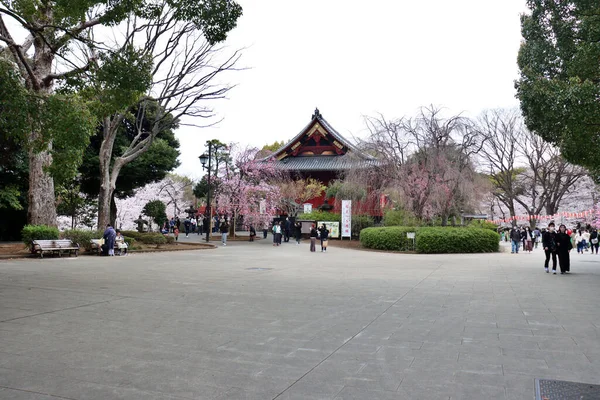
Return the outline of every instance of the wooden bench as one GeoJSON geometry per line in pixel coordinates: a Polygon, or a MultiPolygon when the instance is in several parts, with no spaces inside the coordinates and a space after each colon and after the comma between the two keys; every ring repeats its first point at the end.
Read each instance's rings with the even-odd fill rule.
{"type": "Polygon", "coordinates": [[[77,258],[79,251],[79,244],[75,243],[68,239],[63,239],[61,240],[36,240],[32,241],[31,251],[33,254],[38,253],[40,254],[40,258],[43,258],[43,253],[48,252],[56,254],[60,257],[63,252],[68,252],[69,256],[74,253],[77,258]]]}
{"type": "Polygon", "coordinates": [[[91,248],[91,252],[94,253],[94,252],[98,254],[99,255],[101,255],[101,247],[104,243],[104,239],[92,239],[90,240],[91,248]]]}

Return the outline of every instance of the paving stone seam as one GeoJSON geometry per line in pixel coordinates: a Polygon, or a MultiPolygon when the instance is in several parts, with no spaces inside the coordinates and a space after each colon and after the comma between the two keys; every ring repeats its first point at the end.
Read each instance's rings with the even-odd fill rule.
{"type": "Polygon", "coordinates": [[[30,393],[53,397],[54,398],[68,400],[78,400],[78,399],[67,397],[49,394],[49,393],[40,392],[17,388],[5,386],[0,385],[0,388],[17,391],[22,392],[30,393]]]}
{"type": "Polygon", "coordinates": [[[90,306],[107,303],[119,300],[126,299],[129,297],[122,297],[98,302],[97,302],[76,306],[72,307],[68,307],[63,309],[49,311],[30,315],[26,316],[18,317],[0,321],[0,323],[11,322],[11,321],[23,319],[42,315],[55,313],[63,311],[71,310],[90,306]]]}
{"type": "Polygon", "coordinates": [[[363,332],[377,320],[383,315],[387,312],[393,307],[397,305],[400,301],[415,289],[423,282],[440,269],[444,264],[440,264],[426,276],[418,282],[398,299],[392,303],[383,311],[379,314],[372,320],[368,324],[364,326],[356,333],[323,359],[315,365],[308,371],[286,388],[281,392],[275,396],[272,400],[276,400],[296,384],[318,367],[326,361],[343,347],[363,332]]]}

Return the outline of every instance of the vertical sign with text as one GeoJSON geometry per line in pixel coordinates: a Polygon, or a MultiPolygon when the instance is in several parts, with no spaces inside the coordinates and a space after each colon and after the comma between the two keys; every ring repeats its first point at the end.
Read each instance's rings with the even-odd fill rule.
{"type": "Polygon", "coordinates": [[[351,200],[342,200],[342,206],[341,223],[342,221],[341,237],[351,237],[351,200]]]}

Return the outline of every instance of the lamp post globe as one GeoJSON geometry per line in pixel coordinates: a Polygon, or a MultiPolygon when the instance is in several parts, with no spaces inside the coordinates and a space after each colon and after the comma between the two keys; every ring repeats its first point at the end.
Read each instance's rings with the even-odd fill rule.
{"type": "Polygon", "coordinates": [[[204,168],[209,157],[206,153],[204,153],[198,157],[203,168],[204,168]]]}

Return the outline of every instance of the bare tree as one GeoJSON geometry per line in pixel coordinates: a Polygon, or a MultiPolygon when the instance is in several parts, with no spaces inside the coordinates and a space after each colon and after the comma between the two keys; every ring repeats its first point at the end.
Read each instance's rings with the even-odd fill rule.
{"type": "Polygon", "coordinates": [[[362,148],[377,156],[382,162],[376,169],[383,177],[379,179],[363,180],[363,182],[376,182],[383,191],[396,193],[405,207],[414,213],[417,218],[424,219],[436,216],[440,217],[444,226],[451,215],[455,215],[462,209],[473,208],[475,170],[473,162],[474,156],[481,149],[481,143],[469,120],[459,115],[444,117],[442,109],[432,106],[420,108],[417,117],[387,120],[381,115],[377,118],[366,118],[370,133],[369,138],[361,143],[362,148]]]}
{"type": "Polygon", "coordinates": [[[110,222],[110,203],[116,186],[116,182],[123,167],[148,151],[153,141],[161,131],[183,123],[182,118],[189,117],[208,119],[215,117],[209,101],[223,99],[232,86],[218,81],[225,72],[235,70],[241,54],[238,50],[225,57],[223,48],[208,43],[193,24],[183,24],[178,22],[171,10],[162,14],[158,19],[138,25],[137,21],[133,20],[129,22],[127,43],[132,46],[139,40],[146,40],[145,52],[152,57],[154,68],[152,72],[153,80],[149,94],[136,103],[131,105],[121,112],[106,116],[103,121],[103,138],[100,151],[100,164],[101,182],[99,194],[99,227],[110,222]],[[121,155],[112,159],[114,143],[121,125],[135,108],[139,110],[134,117],[136,135],[121,155]],[[157,106],[152,113],[148,113],[148,108],[154,102],[157,106]]]}
{"type": "Polygon", "coordinates": [[[481,114],[477,121],[475,126],[482,145],[479,155],[479,159],[485,173],[489,175],[495,197],[508,209],[510,216],[516,216],[516,200],[523,192],[519,179],[521,171],[517,166],[517,160],[519,156],[519,151],[524,135],[524,128],[518,110],[489,110],[481,114]]]}
{"type": "Polygon", "coordinates": [[[519,152],[526,165],[526,169],[521,175],[523,194],[515,199],[523,207],[530,216],[539,215],[543,209],[547,215],[553,215],[557,213],[562,199],[574,189],[574,185],[578,180],[587,175],[587,171],[581,167],[570,164],[561,156],[559,149],[528,130],[519,143],[519,152]]]}

